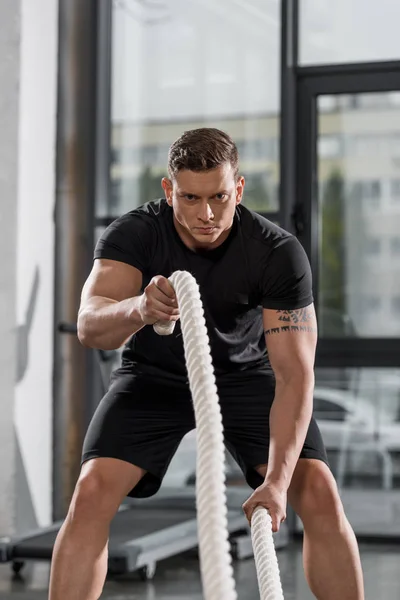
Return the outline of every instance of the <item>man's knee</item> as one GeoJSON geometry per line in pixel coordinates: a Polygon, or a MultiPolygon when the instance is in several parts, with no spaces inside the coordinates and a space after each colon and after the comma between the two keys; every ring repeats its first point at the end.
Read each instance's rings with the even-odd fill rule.
{"type": "Polygon", "coordinates": [[[343,525],[345,517],[343,507],[335,481],[328,468],[321,463],[304,470],[303,477],[297,477],[293,482],[292,488],[289,493],[289,499],[295,510],[303,522],[305,528],[317,528],[320,533],[340,529],[343,525]]]}
{"type": "Polygon", "coordinates": [[[79,477],[71,503],[68,516],[70,521],[77,523],[78,522],[94,520],[111,521],[119,507],[120,499],[115,497],[112,488],[108,485],[107,480],[98,470],[90,470],[88,471],[83,471],[79,477]]]}

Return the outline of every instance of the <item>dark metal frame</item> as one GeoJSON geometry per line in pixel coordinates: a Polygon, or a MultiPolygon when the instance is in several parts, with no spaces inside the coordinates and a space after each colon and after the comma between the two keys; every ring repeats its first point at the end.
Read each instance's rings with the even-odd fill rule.
{"type": "MultiPolygon", "coordinates": [[[[313,273],[315,302],[318,309],[319,250],[317,148],[317,99],[319,95],[335,94],[400,91],[400,62],[395,62],[355,65],[347,65],[298,69],[297,75],[298,79],[297,176],[296,181],[298,193],[297,200],[303,211],[303,230],[300,238],[309,256],[313,273]]],[[[400,339],[376,338],[332,339],[322,338],[319,342],[317,354],[317,364],[321,366],[372,367],[395,367],[399,365],[400,347],[400,339]]]]}
{"type": "Polygon", "coordinates": [[[337,64],[323,65],[302,67],[298,66],[297,71],[297,75],[302,78],[317,77],[324,76],[331,77],[335,75],[343,76],[350,75],[365,75],[370,76],[377,74],[398,71],[400,68],[400,61],[396,60],[391,61],[355,63],[337,64]]]}
{"type": "Polygon", "coordinates": [[[297,233],[300,225],[296,197],[295,176],[296,170],[296,114],[297,92],[297,80],[296,73],[298,61],[299,40],[298,36],[299,28],[299,9],[297,0],[281,0],[281,110],[280,133],[280,194],[279,223],[284,229],[297,233]]]}
{"type": "MultiPolygon", "coordinates": [[[[98,27],[99,31],[97,47],[97,96],[98,100],[97,107],[96,130],[97,136],[96,155],[95,159],[96,163],[95,183],[96,197],[96,204],[100,203],[106,205],[110,194],[111,138],[111,91],[112,69],[112,0],[106,0],[99,2],[98,27]]],[[[95,210],[94,219],[95,227],[102,226],[105,222],[109,224],[116,218],[104,217],[97,217],[95,210]]]]}
{"type": "Polygon", "coordinates": [[[101,26],[101,16],[106,4],[95,0],[60,0],[59,21],[58,107],[55,227],[55,292],[54,315],[53,438],[53,516],[54,520],[64,518],[80,470],[81,450],[87,424],[93,413],[92,403],[87,400],[93,396],[95,360],[94,353],[81,347],[75,336],[66,336],[60,330],[60,322],[76,323],[81,291],[92,264],[94,233],[95,195],[99,190],[96,177],[100,171],[96,151],[99,146],[100,123],[102,116],[99,110],[101,106],[99,81],[109,88],[109,80],[104,81],[103,65],[98,63],[104,43],[101,26]]]}
{"type": "Polygon", "coordinates": [[[302,205],[304,212],[304,223],[306,227],[306,233],[302,238],[303,244],[310,258],[315,280],[317,282],[318,272],[318,217],[317,210],[318,206],[316,185],[317,181],[316,175],[317,163],[316,145],[317,139],[317,113],[316,100],[319,95],[376,92],[384,92],[400,89],[400,62],[396,68],[386,65],[384,70],[378,71],[374,70],[354,73],[349,70],[341,73],[337,72],[338,66],[330,74],[324,73],[320,74],[315,70],[308,69],[304,72],[301,68],[298,72],[299,87],[298,114],[298,136],[297,153],[298,159],[297,178],[298,202],[302,205]]]}
{"type": "MultiPolygon", "coordinates": [[[[93,151],[93,158],[95,167],[94,176],[94,199],[92,216],[93,228],[93,243],[88,258],[88,274],[92,266],[95,237],[95,230],[99,225],[96,215],[96,204],[101,200],[105,205],[110,194],[110,180],[111,150],[110,140],[111,122],[111,84],[112,44],[112,0],[96,1],[97,7],[96,19],[97,25],[96,56],[96,63],[93,75],[93,84],[96,90],[97,101],[95,115],[95,124],[96,128],[95,143],[93,151]]],[[[100,364],[93,350],[90,354],[92,374],[87,383],[87,400],[85,408],[85,424],[88,425],[99,402],[104,392],[103,387],[102,375],[99,370],[100,364]]]]}
{"type": "Polygon", "coordinates": [[[59,25],[58,109],[55,227],[54,369],[53,378],[53,520],[64,519],[79,474],[82,443],[88,425],[104,391],[102,378],[99,374],[99,363],[96,352],[82,348],[75,335],[65,335],[63,323],[76,325],[77,315],[82,287],[92,267],[96,224],[96,199],[109,196],[111,78],[112,0],[60,0],[59,25]]]}

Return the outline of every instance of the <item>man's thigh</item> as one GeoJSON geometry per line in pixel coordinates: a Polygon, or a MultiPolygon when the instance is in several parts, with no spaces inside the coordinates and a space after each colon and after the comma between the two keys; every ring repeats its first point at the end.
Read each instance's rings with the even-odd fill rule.
{"type": "Polygon", "coordinates": [[[82,462],[95,458],[107,457],[119,459],[135,465],[146,471],[146,474],[130,495],[142,497],[152,495],[158,490],[170,462],[184,435],[194,427],[193,409],[189,390],[183,387],[168,385],[131,374],[117,374],[113,379],[108,391],[100,403],[91,421],[84,443],[82,462]]]}

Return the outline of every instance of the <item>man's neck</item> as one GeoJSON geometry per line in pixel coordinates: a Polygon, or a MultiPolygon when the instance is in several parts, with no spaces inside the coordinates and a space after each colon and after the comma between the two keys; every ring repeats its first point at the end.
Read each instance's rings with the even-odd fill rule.
{"type": "Polygon", "coordinates": [[[173,219],[174,226],[181,240],[187,248],[194,252],[199,251],[203,251],[213,250],[219,247],[225,242],[229,235],[232,229],[233,223],[228,229],[223,231],[219,237],[213,242],[210,244],[205,243],[203,244],[199,242],[190,235],[187,231],[176,219],[174,214],[173,219]]]}

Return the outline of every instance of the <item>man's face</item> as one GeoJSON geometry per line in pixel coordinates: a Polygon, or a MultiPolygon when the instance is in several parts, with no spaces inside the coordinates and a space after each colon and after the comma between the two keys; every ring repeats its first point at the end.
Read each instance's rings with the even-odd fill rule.
{"type": "Polygon", "coordinates": [[[173,208],[175,225],[182,240],[190,248],[198,248],[211,249],[217,247],[227,238],[232,225],[236,206],[241,202],[245,183],[244,177],[235,178],[234,172],[229,162],[215,169],[201,172],[195,172],[188,170],[182,170],[171,180],[164,178],[162,184],[168,204],[173,208]]]}

